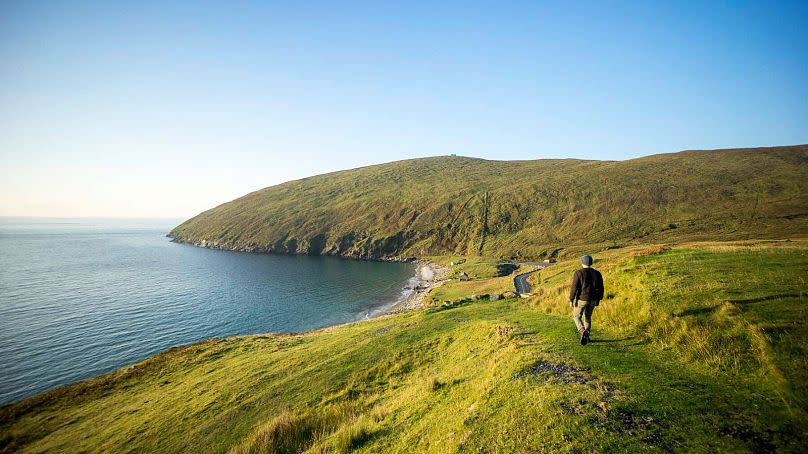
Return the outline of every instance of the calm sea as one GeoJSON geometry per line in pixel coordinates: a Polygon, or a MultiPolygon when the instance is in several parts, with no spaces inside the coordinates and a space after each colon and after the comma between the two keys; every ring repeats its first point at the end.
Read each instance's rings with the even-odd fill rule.
{"type": "Polygon", "coordinates": [[[403,288],[416,270],[413,264],[366,262],[324,257],[266,255],[204,249],[170,242],[164,235],[180,221],[40,219],[0,218],[0,403],[6,403],[64,384],[93,376],[139,360],[170,347],[213,337],[256,333],[302,331],[360,319],[402,297],[403,288]]]}

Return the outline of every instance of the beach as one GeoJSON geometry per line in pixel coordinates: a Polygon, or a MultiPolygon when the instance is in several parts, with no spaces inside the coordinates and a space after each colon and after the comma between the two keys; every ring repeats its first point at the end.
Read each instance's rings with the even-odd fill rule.
{"type": "Polygon", "coordinates": [[[420,260],[417,263],[416,273],[405,289],[406,294],[398,301],[390,307],[380,312],[376,315],[382,315],[398,313],[422,308],[423,299],[434,289],[445,283],[448,278],[450,272],[449,268],[443,266],[430,261],[420,260]]]}

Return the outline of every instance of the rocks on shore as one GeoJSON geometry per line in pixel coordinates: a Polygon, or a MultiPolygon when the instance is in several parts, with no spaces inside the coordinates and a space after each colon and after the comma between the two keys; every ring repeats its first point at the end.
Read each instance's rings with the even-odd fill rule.
{"type": "Polygon", "coordinates": [[[418,263],[416,274],[417,282],[413,285],[409,285],[404,289],[412,291],[406,299],[395,304],[392,308],[388,309],[385,313],[395,313],[422,308],[427,294],[433,289],[443,284],[448,279],[449,269],[441,266],[432,262],[416,260],[418,263]]]}
{"type": "Polygon", "coordinates": [[[283,255],[311,255],[334,256],[348,259],[406,263],[418,261],[417,257],[407,256],[394,256],[370,254],[363,254],[361,255],[344,251],[317,248],[311,249],[300,249],[296,243],[294,247],[281,248],[270,246],[259,246],[255,244],[247,244],[223,240],[221,241],[204,239],[186,238],[172,232],[166,235],[172,242],[191,245],[202,248],[226,250],[244,252],[265,253],[283,255]]]}

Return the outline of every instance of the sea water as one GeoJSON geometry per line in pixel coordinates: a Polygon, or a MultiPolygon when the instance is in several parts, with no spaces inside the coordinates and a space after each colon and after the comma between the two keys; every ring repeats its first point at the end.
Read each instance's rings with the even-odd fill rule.
{"type": "Polygon", "coordinates": [[[404,288],[415,272],[414,264],[360,261],[329,257],[285,256],[204,249],[171,242],[165,235],[180,220],[34,219],[0,218],[0,403],[7,403],[61,385],[94,376],[139,360],[170,347],[214,337],[273,332],[299,332],[364,318],[404,296],[404,288]]]}

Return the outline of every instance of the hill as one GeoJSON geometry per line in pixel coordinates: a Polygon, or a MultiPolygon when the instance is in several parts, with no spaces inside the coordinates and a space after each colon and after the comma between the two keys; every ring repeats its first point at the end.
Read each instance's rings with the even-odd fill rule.
{"type": "Polygon", "coordinates": [[[806,320],[808,146],[763,149],[685,152],[620,162],[561,160],[496,162],[457,157],[419,159],[333,173],[266,188],[198,215],[170,232],[174,239],[210,247],[289,253],[330,254],[368,258],[415,255],[448,265],[464,255],[464,263],[452,267],[454,276],[465,271],[472,280],[450,282],[430,294],[425,309],[299,334],[273,334],[214,339],[172,349],[105,375],[63,387],[0,408],[0,451],[227,452],[639,452],[805,452],[808,445],[808,330],[806,320]],[[591,345],[579,346],[565,296],[576,259],[564,259],[586,248],[592,250],[607,283],[607,296],[596,312],[591,345]],[[512,288],[512,272],[492,256],[558,257],[560,262],[530,276],[535,291],[532,297],[494,300],[461,298],[480,293],[501,293],[512,288]]]}
{"type": "MultiPolygon", "coordinates": [[[[808,380],[805,278],[808,267],[808,244],[804,241],[760,241],[629,247],[596,255],[610,290],[595,315],[592,344],[578,345],[563,293],[576,260],[563,261],[536,274],[537,295],[531,299],[484,300],[405,313],[306,333],[214,339],[170,350],[139,363],[87,381],[62,387],[0,409],[0,450],[31,452],[342,452],[620,452],[653,451],[706,452],[805,452],[808,380]]],[[[476,276],[468,285],[509,285],[479,262],[467,268],[476,276]]]]}
{"type": "Polygon", "coordinates": [[[172,230],[169,235],[177,241],[209,247],[278,253],[323,254],[367,258],[453,254],[499,257],[561,258],[586,250],[599,250],[642,243],[791,237],[808,235],[808,145],[785,147],[679,152],[617,162],[575,160],[495,161],[453,156],[408,160],[321,175],[262,189],[197,215],[172,230]]]}

